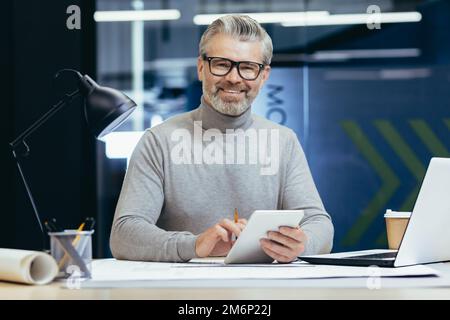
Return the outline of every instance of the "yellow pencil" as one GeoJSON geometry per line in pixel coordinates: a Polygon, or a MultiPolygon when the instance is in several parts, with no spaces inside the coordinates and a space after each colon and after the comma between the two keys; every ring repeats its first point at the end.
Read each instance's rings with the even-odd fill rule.
{"type": "MultiPolygon", "coordinates": [[[[234,222],[237,223],[238,223],[239,217],[237,208],[235,208],[234,213],[234,222]]],[[[232,236],[232,241],[236,241],[237,239],[237,237],[234,233],[232,236]]]]}
{"type": "MultiPolygon", "coordinates": [[[[65,263],[69,256],[66,252],[62,259],[60,261],[58,265],[59,269],[61,269],[62,265],[63,267],[65,263]]],[[[79,241],[80,239],[80,235],[78,234],[72,242],[72,245],[75,247],[79,241]]],[[[77,232],[82,232],[85,225],[84,221],[79,227],[77,230],[77,232]]]]}

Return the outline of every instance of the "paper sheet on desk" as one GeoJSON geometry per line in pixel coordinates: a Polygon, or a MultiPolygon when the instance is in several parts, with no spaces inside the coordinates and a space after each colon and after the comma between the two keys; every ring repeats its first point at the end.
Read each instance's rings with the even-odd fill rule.
{"type": "Polygon", "coordinates": [[[141,280],[186,280],[233,279],[303,279],[326,278],[369,277],[435,276],[439,275],[436,270],[422,265],[398,268],[358,267],[317,265],[313,266],[302,262],[290,264],[256,266],[250,265],[236,265],[230,266],[217,263],[212,263],[209,267],[202,263],[196,266],[195,263],[166,263],[123,261],[112,259],[94,261],[92,265],[92,279],[88,281],[118,281],[141,280]]]}

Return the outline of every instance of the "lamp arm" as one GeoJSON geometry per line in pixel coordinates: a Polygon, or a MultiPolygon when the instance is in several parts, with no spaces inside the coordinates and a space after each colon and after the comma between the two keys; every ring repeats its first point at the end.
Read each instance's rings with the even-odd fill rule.
{"type": "Polygon", "coordinates": [[[14,150],[13,149],[13,154],[15,158],[17,167],[20,175],[25,187],[28,197],[30,201],[37,221],[41,232],[42,234],[42,240],[43,250],[45,251],[47,250],[46,239],[46,234],[43,227],[36,205],[29,186],[27,182],[20,164],[20,160],[17,156],[14,150]]]}
{"type": "Polygon", "coordinates": [[[40,118],[14,140],[10,144],[11,149],[16,162],[17,167],[21,178],[24,184],[28,197],[30,201],[37,221],[42,234],[43,248],[44,252],[47,248],[46,243],[46,234],[44,230],[40,216],[29,186],[26,179],[21,166],[20,162],[21,158],[28,156],[30,150],[28,145],[26,144],[25,139],[51,118],[55,114],[61,109],[69,104],[75,98],[80,95],[80,91],[77,90],[69,94],[68,94],[48,111],[40,118]],[[17,148],[21,145],[25,147],[25,151],[20,154],[17,153],[17,148]]]}
{"type": "MultiPolygon", "coordinates": [[[[71,103],[71,101],[77,97],[81,94],[78,89],[73,92],[68,94],[56,104],[48,111],[23,132],[14,140],[10,143],[11,149],[16,150],[19,145],[24,143],[24,140],[46,122],[55,114],[61,109],[67,105],[71,103]]],[[[29,151],[28,146],[24,145],[27,147],[27,151],[29,151]]]]}

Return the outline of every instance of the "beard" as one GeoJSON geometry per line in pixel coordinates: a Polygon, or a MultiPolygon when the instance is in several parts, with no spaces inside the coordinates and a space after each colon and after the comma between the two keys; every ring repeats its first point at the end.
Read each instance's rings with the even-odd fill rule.
{"type": "Polygon", "coordinates": [[[255,97],[248,94],[248,88],[241,86],[234,86],[229,87],[220,85],[212,85],[212,88],[209,90],[206,85],[204,80],[202,84],[203,93],[214,109],[220,113],[231,116],[239,116],[249,109],[255,97]],[[221,98],[219,94],[220,89],[239,91],[244,91],[244,97],[239,101],[226,101],[221,98]]]}

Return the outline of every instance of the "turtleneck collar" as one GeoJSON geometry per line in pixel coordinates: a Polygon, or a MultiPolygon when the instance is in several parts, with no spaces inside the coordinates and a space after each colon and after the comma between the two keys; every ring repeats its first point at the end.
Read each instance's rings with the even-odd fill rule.
{"type": "Polygon", "coordinates": [[[231,116],[223,114],[217,111],[211,106],[206,103],[202,95],[200,106],[195,110],[194,115],[194,121],[202,121],[202,128],[206,130],[214,128],[219,130],[224,133],[226,132],[226,129],[241,129],[245,130],[249,128],[252,124],[253,120],[250,107],[242,114],[238,116],[231,116]]]}

